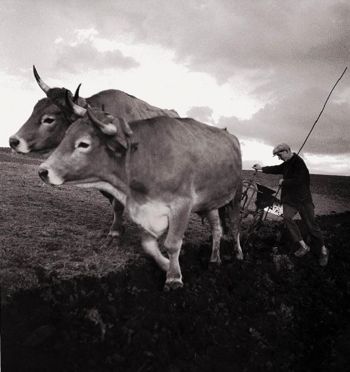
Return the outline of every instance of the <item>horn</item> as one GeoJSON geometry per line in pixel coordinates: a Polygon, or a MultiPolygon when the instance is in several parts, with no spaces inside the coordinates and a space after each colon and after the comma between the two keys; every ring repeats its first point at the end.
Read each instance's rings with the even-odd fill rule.
{"type": "Polygon", "coordinates": [[[88,116],[93,123],[95,125],[105,134],[110,136],[114,136],[117,132],[117,128],[111,123],[105,123],[96,118],[96,117],[93,113],[93,111],[89,108],[88,107],[87,112],[88,116]]]}
{"type": "Polygon", "coordinates": [[[43,81],[40,77],[35,67],[35,65],[33,65],[33,72],[36,80],[41,89],[46,93],[44,94],[48,94],[51,88],[46,84],[43,81]]]}
{"type": "Polygon", "coordinates": [[[80,87],[81,87],[81,83],[80,83],[77,88],[74,95],[73,100],[73,102],[78,102],[80,87]]]}
{"type": "Polygon", "coordinates": [[[65,95],[65,97],[66,103],[77,116],[81,117],[85,116],[85,115],[87,111],[86,109],[74,103],[70,95],[70,93],[67,89],[65,95]]]}

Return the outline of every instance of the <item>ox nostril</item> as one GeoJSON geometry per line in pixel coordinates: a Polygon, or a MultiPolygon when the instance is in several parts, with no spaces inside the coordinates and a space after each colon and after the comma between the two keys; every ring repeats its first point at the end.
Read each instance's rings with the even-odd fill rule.
{"type": "Polygon", "coordinates": [[[38,171],[39,177],[45,182],[46,182],[48,178],[48,174],[49,172],[48,170],[44,168],[40,168],[38,171]]]}
{"type": "Polygon", "coordinates": [[[9,141],[10,147],[14,149],[19,145],[20,141],[20,140],[15,137],[10,137],[9,141]]]}

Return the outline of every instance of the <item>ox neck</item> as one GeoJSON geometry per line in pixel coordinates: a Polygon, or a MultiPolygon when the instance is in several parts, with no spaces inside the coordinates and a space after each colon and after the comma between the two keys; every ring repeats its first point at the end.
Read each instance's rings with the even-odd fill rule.
{"type": "Polygon", "coordinates": [[[132,151],[135,151],[134,146],[132,140],[132,138],[128,137],[126,137],[127,147],[126,151],[124,155],[125,157],[125,169],[124,167],[125,175],[126,179],[125,180],[127,185],[131,184],[130,183],[130,163],[131,155],[132,151]]]}
{"type": "Polygon", "coordinates": [[[131,138],[127,138],[127,149],[122,153],[118,153],[110,149],[109,151],[110,155],[111,165],[108,170],[101,179],[101,182],[106,182],[126,195],[129,195],[130,168],[130,160],[132,149],[132,143],[130,139],[131,138]]]}

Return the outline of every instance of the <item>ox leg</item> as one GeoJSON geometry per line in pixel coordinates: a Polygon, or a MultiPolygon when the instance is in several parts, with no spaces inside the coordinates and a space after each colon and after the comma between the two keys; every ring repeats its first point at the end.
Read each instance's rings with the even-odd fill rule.
{"type": "Polygon", "coordinates": [[[118,200],[114,199],[113,198],[112,205],[114,214],[113,216],[113,220],[108,236],[112,237],[112,238],[116,237],[118,238],[123,234],[124,230],[122,217],[124,212],[124,205],[119,202],[118,200]]]}
{"type": "Polygon", "coordinates": [[[233,200],[226,206],[229,217],[230,223],[230,229],[234,242],[234,243],[236,250],[236,258],[240,260],[243,260],[243,254],[242,249],[240,243],[240,205],[241,193],[237,192],[233,200]]]}
{"type": "Polygon", "coordinates": [[[190,201],[186,200],[174,208],[172,208],[169,217],[169,226],[167,235],[164,244],[169,257],[169,269],[167,272],[166,280],[164,290],[176,289],[183,286],[182,277],[179,261],[180,252],[182,245],[184,233],[188,225],[191,209],[190,201]]]}
{"type": "Polygon", "coordinates": [[[156,238],[146,232],[143,232],[142,237],[142,246],[146,254],[152,257],[161,269],[166,272],[169,270],[169,260],[165,257],[162,254],[159,249],[158,243],[156,238]]]}
{"type": "Polygon", "coordinates": [[[107,197],[112,206],[113,210],[113,221],[106,239],[101,248],[102,249],[104,249],[111,245],[115,242],[119,242],[118,241],[120,237],[123,233],[124,232],[123,221],[122,217],[124,212],[124,205],[120,203],[117,199],[114,198],[109,194],[103,191],[101,191],[102,194],[106,197],[107,197]]]}
{"type": "Polygon", "coordinates": [[[223,230],[221,224],[219,213],[220,212],[216,209],[211,211],[206,214],[206,216],[210,225],[212,233],[212,250],[210,259],[210,263],[214,263],[219,264],[221,263],[220,252],[220,243],[223,232],[223,230]]]}

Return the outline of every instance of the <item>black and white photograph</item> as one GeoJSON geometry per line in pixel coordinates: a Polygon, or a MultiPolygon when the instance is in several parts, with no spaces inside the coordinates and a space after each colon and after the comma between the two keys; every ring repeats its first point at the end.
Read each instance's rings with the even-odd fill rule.
{"type": "Polygon", "coordinates": [[[26,0],[0,0],[0,93],[2,117],[0,128],[0,270],[1,300],[1,371],[6,372],[323,372],[348,371],[350,361],[350,2],[346,0],[26,0]]]}

